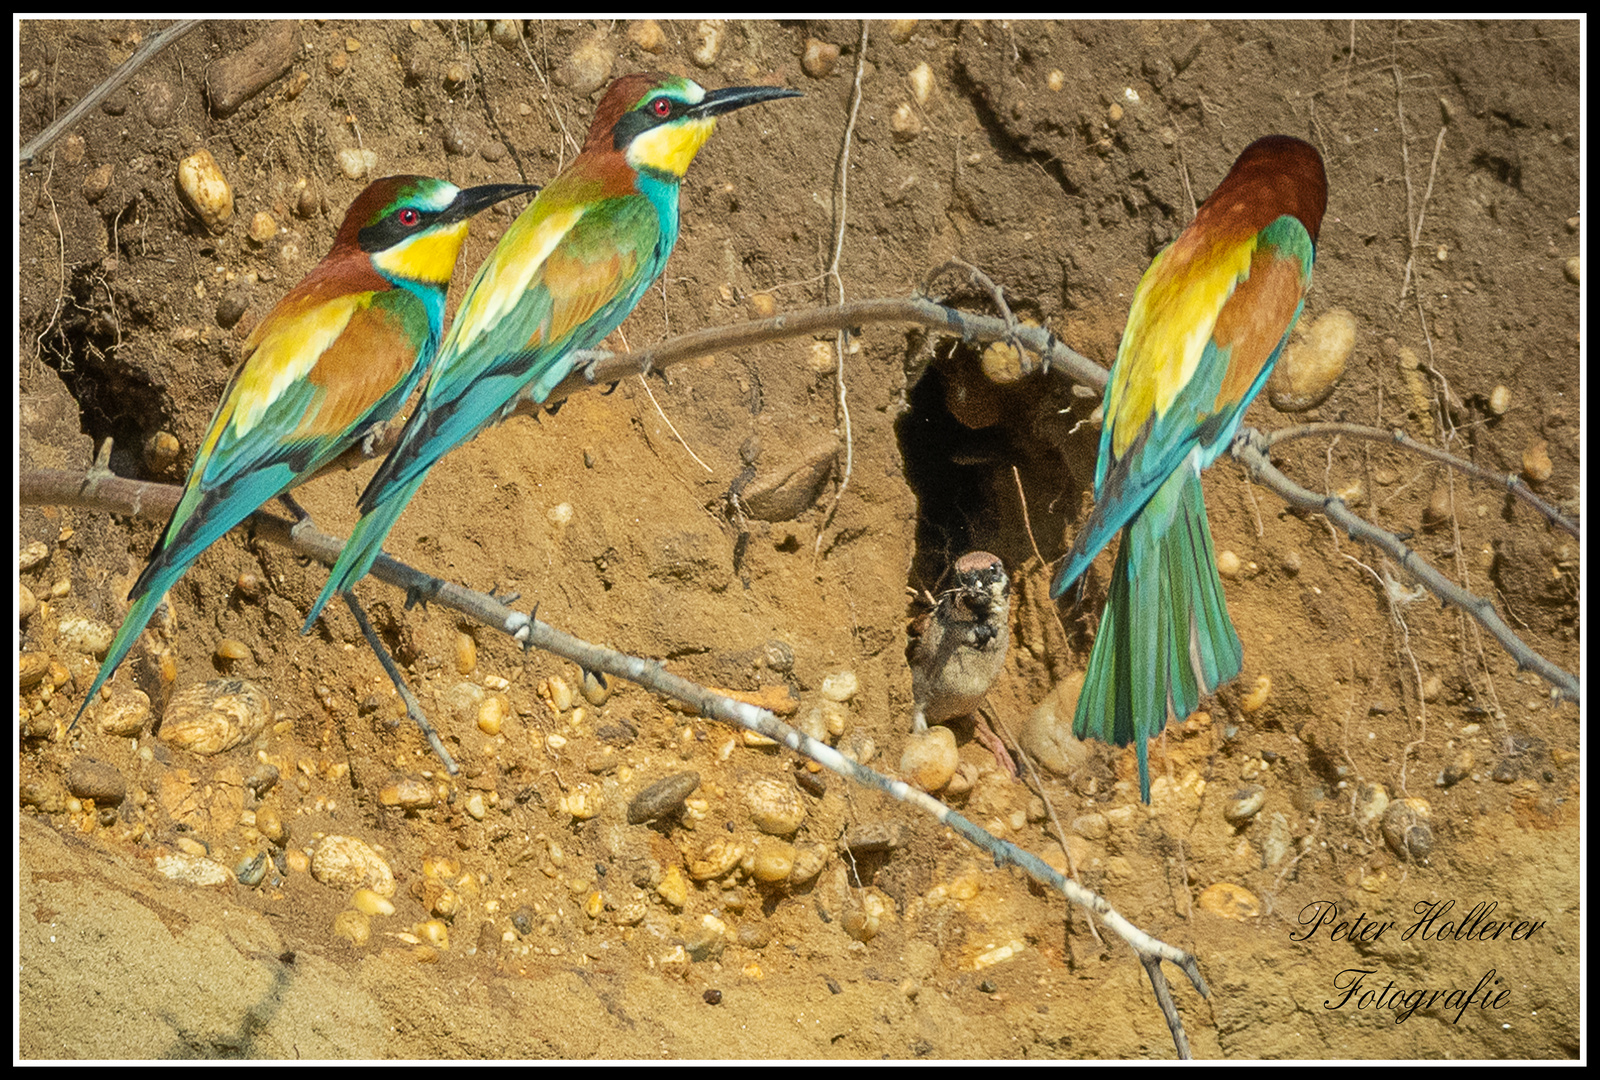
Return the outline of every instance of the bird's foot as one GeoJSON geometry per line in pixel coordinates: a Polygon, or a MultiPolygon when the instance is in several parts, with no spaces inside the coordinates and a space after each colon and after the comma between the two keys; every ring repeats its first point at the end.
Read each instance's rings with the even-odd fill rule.
{"type": "Polygon", "coordinates": [[[437,598],[445,583],[438,579],[431,579],[427,584],[409,586],[406,590],[405,610],[410,610],[414,607],[420,606],[425,610],[429,602],[437,598]]]}
{"type": "Polygon", "coordinates": [[[1018,774],[1017,767],[1003,741],[988,724],[981,714],[974,714],[974,737],[994,755],[998,766],[1014,779],[1018,774]]]}
{"type": "Polygon", "coordinates": [[[419,702],[405,682],[398,668],[374,630],[363,609],[352,592],[343,592],[343,596],[364,636],[404,703],[408,715],[418,727],[435,753],[444,764],[451,775],[457,774],[459,768],[445,747],[441,738],[426,717],[419,702]]]}

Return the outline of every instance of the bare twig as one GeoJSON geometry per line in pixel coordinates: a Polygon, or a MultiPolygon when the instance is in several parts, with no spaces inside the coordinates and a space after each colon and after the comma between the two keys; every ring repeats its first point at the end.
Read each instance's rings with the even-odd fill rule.
{"type": "Polygon", "coordinates": [[[1419,455],[1441,463],[1472,478],[1501,486],[1545,517],[1551,524],[1577,538],[1581,538],[1581,528],[1553,506],[1537,496],[1522,478],[1514,474],[1496,473],[1447,452],[1417,441],[1398,428],[1387,430],[1377,427],[1341,422],[1320,422],[1295,426],[1265,434],[1263,446],[1268,449],[1286,441],[1332,435],[1347,435],[1354,438],[1393,443],[1419,455]]]}
{"type": "Polygon", "coordinates": [[[1501,618],[1490,601],[1470,593],[1450,581],[1403,543],[1400,538],[1351,513],[1342,498],[1318,495],[1293,482],[1272,465],[1263,447],[1264,437],[1253,429],[1244,429],[1236,438],[1231,451],[1257,478],[1293,506],[1323,514],[1352,537],[1380,548],[1419,582],[1445,602],[1468,612],[1494,636],[1522,669],[1532,670],[1552,686],[1554,696],[1581,703],[1581,684],[1577,678],[1535,652],[1517,637],[1501,618]]]}
{"type": "MultiPolygon", "coordinates": [[[[849,118],[845,129],[837,168],[834,204],[835,234],[831,259],[825,277],[833,283],[838,292],[838,302],[842,307],[845,299],[844,288],[839,268],[843,245],[847,215],[847,191],[850,150],[861,99],[861,89],[868,38],[868,22],[862,19],[849,118]]],[[[847,399],[847,389],[844,376],[848,327],[839,327],[836,333],[835,387],[845,446],[845,460],[840,482],[817,533],[813,554],[820,551],[826,529],[833,519],[853,472],[853,434],[847,399]]]]}
{"type": "Polygon", "coordinates": [[[151,34],[134,54],[106,79],[86,95],[64,114],[27,144],[18,154],[18,165],[26,165],[68,131],[80,118],[126,82],[149,61],[189,33],[203,20],[189,19],[176,21],[164,29],[151,34]]]}
{"type": "MultiPolygon", "coordinates": [[[[598,671],[634,682],[650,691],[686,703],[704,716],[755,731],[845,777],[920,809],[993,857],[998,866],[1012,865],[1090,912],[1134,949],[1149,974],[1181,1055],[1189,1052],[1183,1028],[1160,968],[1163,960],[1179,966],[1202,997],[1210,994],[1194,955],[1153,937],[1130,922],[1099,895],[1060,874],[1035,855],[998,838],[925,793],[850,760],[831,747],[786,725],[770,712],[721,695],[666,671],[659,662],[623,654],[588,643],[509,607],[494,598],[432,577],[381,554],[370,571],[374,578],[458,612],[502,632],[527,647],[536,647],[570,660],[585,670],[598,671]]],[[[136,514],[158,522],[169,516],[183,490],[179,487],[44,470],[28,470],[22,475],[21,502],[77,505],[114,513],[136,514]]],[[[247,520],[256,536],[331,565],[337,558],[342,543],[311,528],[259,510],[247,520]]]]}

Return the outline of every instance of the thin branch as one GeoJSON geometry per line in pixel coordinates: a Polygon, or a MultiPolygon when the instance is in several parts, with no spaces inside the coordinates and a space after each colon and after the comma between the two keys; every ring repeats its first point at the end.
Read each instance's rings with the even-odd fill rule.
{"type": "MultiPolygon", "coordinates": [[[[1159,966],[1164,959],[1180,968],[1203,997],[1211,994],[1193,954],[1154,938],[1121,915],[1107,900],[1054,870],[1039,857],[993,835],[925,793],[850,760],[831,747],[788,726],[770,712],[724,696],[666,671],[659,662],[626,655],[583,641],[533,617],[514,610],[490,596],[432,577],[381,554],[370,571],[374,578],[462,614],[510,636],[526,648],[536,647],[575,662],[580,668],[625,678],[652,692],[686,703],[701,715],[755,731],[843,776],[920,809],[991,856],[998,866],[1012,865],[1090,912],[1134,949],[1150,976],[1180,1054],[1187,1055],[1188,1043],[1159,966]]],[[[182,487],[122,480],[111,476],[85,476],[53,470],[24,470],[20,486],[22,504],[74,505],[111,513],[132,514],[159,522],[169,516],[182,494],[182,487]]],[[[246,521],[256,536],[332,566],[342,542],[301,524],[259,510],[246,521]]]]}
{"type": "Polygon", "coordinates": [[[71,109],[34,138],[18,154],[18,165],[30,164],[37,155],[56,141],[76,124],[80,118],[126,82],[149,61],[185,36],[203,21],[198,19],[178,20],[167,27],[150,35],[135,53],[107,78],[75,104],[71,109]]]}
{"type": "Polygon", "coordinates": [[[1345,422],[1321,422],[1300,425],[1264,434],[1263,448],[1267,449],[1287,441],[1331,435],[1348,435],[1355,438],[1392,443],[1422,456],[1444,464],[1472,478],[1502,486],[1544,516],[1551,524],[1581,540],[1580,526],[1535,494],[1523,479],[1515,474],[1497,473],[1444,451],[1417,441],[1398,428],[1391,430],[1345,422]]]}
{"type": "Polygon", "coordinates": [[[1494,636],[1522,669],[1532,670],[1552,686],[1554,696],[1581,703],[1581,684],[1577,678],[1538,654],[1517,637],[1499,615],[1491,602],[1455,585],[1403,543],[1400,538],[1351,513],[1342,498],[1315,494],[1290,480],[1270,464],[1262,435],[1253,429],[1243,429],[1236,438],[1231,451],[1254,475],[1292,506],[1323,514],[1352,537],[1377,547],[1442,600],[1469,613],[1494,636]]]}
{"type": "MultiPolygon", "coordinates": [[[[868,23],[864,18],[861,22],[857,61],[849,116],[845,130],[837,169],[834,208],[836,227],[831,261],[824,278],[832,281],[838,292],[838,303],[843,306],[845,297],[839,266],[844,240],[847,212],[847,185],[851,143],[861,100],[861,90],[868,38],[868,23]]],[[[845,449],[845,462],[840,482],[817,533],[813,552],[820,552],[824,534],[836,512],[853,472],[853,435],[844,374],[848,328],[840,327],[836,333],[835,391],[843,429],[845,449]]]]}

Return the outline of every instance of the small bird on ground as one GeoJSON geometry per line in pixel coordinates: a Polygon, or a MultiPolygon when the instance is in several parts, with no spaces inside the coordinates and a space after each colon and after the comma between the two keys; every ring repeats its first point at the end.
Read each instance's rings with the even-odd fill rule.
{"type": "Polygon", "coordinates": [[[352,202],[328,255],[261,320],[244,343],[242,363],[230,380],[186,480],[183,495],[128,598],[132,604],[74,721],[74,725],[129,651],[170,588],[205,549],[263,505],[317,472],[394,414],[414,390],[434,356],[441,336],[446,293],[472,215],[503,199],[539,190],[529,185],[499,184],[462,189],[442,179],[405,175],[375,180],[352,202]]]}
{"type": "Polygon", "coordinates": [[[1319,154],[1310,144],[1289,136],[1269,136],[1249,144],[1182,234],[1155,258],[1140,281],[1109,382],[1095,482],[1096,505],[1052,585],[1053,598],[1075,581],[1119,529],[1124,529],[1074,721],[1074,735],[1136,747],[1142,800],[1150,802],[1147,741],[1164,731],[1169,714],[1184,719],[1218,686],[1240,674],[1243,649],[1224,604],[1199,476],[1231,442],[1247,407],[1265,383],[1304,304],[1327,200],[1326,174],[1319,154]]]}
{"type": "Polygon", "coordinates": [[[914,703],[913,734],[927,731],[928,724],[973,715],[975,736],[989,748],[1003,768],[1013,775],[1017,772],[1003,744],[977,712],[1004,665],[1009,643],[1010,580],[1000,559],[989,552],[974,551],[960,557],[952,566],[953,586],[939,595],[933,610],[922,614],[911,624],[908,658],[912,673],[914,703]]]}
{"type": "Polygon", "coordinates": [[[307,632],[332,596],[349,590],[370,570],[388,533],[435,463],[453,448],[502,419],[525,398],[541,404],[574,367],[573,353],[596,346],[621,324],[662,271],[679,233],[679,185],[721,114],[777,98],[800,96],[797,91],[772,87],[737,87],[708,92],[690,79],[659,74],[636,74],[614,80],[601,100],[582,151],[520,216],[477,272],[461,304],[420,402],[395,447],[360,498],[362,515],[304,625],[307,632]]]}

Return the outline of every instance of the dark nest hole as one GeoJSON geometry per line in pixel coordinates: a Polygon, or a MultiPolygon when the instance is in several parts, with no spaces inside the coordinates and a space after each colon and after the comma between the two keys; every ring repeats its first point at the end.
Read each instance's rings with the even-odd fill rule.
{"type": "Polygon", "coordinates": [[[1093,410],[1093,400],[1073,398],[1065,379],[1037,372],[1005,386],[992,382],[982,371],[980,347],[957,344],[940,352],[909,392],[909,409],[897,420],[897,435],[907,480],[918,498],[919,510],[910,585],[937,591],[950,564],[966,552],[984,549],[1000,557],[1014,580],[1035,549],[1052,568],[1064,551],[1068,522],[1079,518],[1081,495],[1092,481],[1098,429],[1086,424],[1071,430],[1093,410]]]}
{"type": "Polygon", "coordinates": [[[40,343],[42,360],[56,371],[81,409],[82,430],[93,438],[96,448],[107,436],[114,440],[113,470],[123,475],[139,475],[138,451],[147,435],[154,430],[152,419],[164,415],[167,395],[121,352],[125,327],[119,325],[117,313],[110,307],[105,280],[97,266],[80,267],[70,276],[55,325],[40,343]]]}

